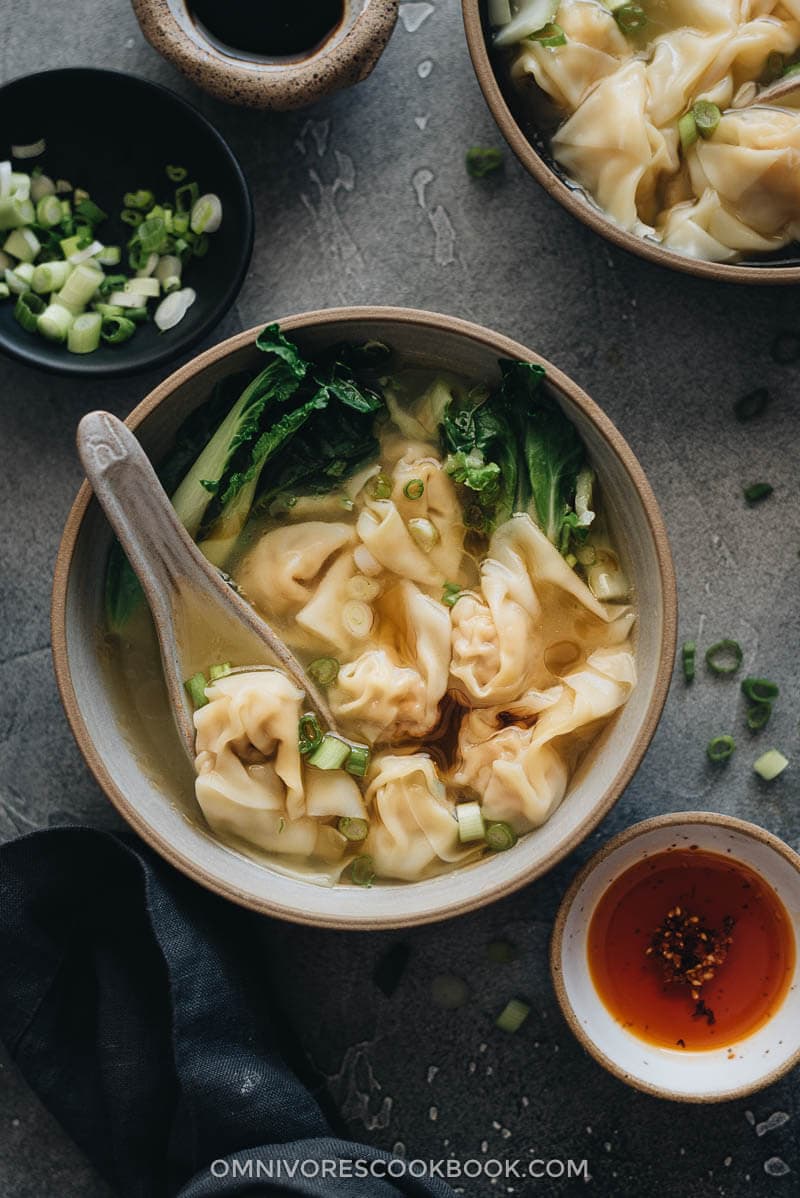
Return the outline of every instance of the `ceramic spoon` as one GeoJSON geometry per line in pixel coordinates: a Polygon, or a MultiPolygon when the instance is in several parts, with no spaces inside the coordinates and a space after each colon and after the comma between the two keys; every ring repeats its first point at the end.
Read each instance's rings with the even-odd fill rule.
{"type": "Polygon", "coordinates": [[[79,424],[77,439],[79,455],[87,477],[147,597],[156,627],[167,689],[181,740],[190,758],[194,759],[195,730],[184,680],[198,668],[188,661],[180,632],[188,629],[194,613],[202,613],[202,625],[213,628],[215,641],[234,644],[244,660],[258,663],[243,670],[279,668],[306,694],[309,708],[315,711],[323,727],[336,730],[327,702],[282,640],[202,555],[180,522],[139,441],[121,421],[105,411],[88,413],[79,424]]]}

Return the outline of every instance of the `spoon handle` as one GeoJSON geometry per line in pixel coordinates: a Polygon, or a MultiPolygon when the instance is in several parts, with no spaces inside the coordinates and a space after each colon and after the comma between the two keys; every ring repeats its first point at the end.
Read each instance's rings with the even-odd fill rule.
{"type": "Polygon", "coordinates": [[[201,600],[212,623],[215,618],[250,634],[254,660],[242,664],[259,665],[265,651],[306,694],[310,705],[330,728],[335,727],[328,704],[285,644],[242,597],[236,594],[199,550],[182,525],[151,464],[135,435],[112,414],[98,410],[82,417],[77,434],[78,452],[89,482],[141,584],[151,608],[160,644],[166,684],[181,737],[191,758],[194,751],[194,726],[182,679],[179,645],[176,636],[176,617],[191,598],[194,607],[201,600]]]}

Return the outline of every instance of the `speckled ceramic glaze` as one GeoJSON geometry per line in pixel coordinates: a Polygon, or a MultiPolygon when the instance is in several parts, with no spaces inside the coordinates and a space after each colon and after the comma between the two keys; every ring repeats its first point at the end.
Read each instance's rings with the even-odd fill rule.
{"type": "Polygon", "coordinates": [[[652,1045],[631,1034],[605,1007],[592,981],[587,956],[588,927],[599,900],[618,876],[647,856],[692,846],[735,859],[755,871],[778,896],[789,915],[797,947],[800,943],[800,857],[784,842],[752,823],[710,812],[666,814],[630,827],[603,847],[576,877],[562,903],[555,924],[551,949],[551,968],[557,996],[570,1027],[584,1047],[613,1074],[635,1088],[657,1096],[683,1102],[707,1103],[737,1099],[773,1083],[800,1062],[800,955],[796,952],[791,982],[782,1003],[767,1022],[740,1040],[707,1050],[681,1050],[652,1045]]]}
{"type": "Polygon", "coordinates": [[[286,58],[262,58],[244,54],[237,56],[210,40],[194,22],[183,0],[132,0],[132,6],[143,33],[154,48],[203,90],[228,103],[261,109],[288,110],[306,106],[333,92],[361,81],[371,73],[388,41],[397,19],[399,0],[344,0],[344,16],[336,31],[309,54],[286,58]]]}

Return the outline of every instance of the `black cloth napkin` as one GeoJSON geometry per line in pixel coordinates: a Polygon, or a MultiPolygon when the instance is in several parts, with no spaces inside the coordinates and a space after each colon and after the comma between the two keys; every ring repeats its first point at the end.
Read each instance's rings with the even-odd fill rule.
{"type": "Polygon", "coordinates": [[[317,1102],[284,1061],[291,1037],[270,1002],[269,921],[213,896],[169,867],[139,842],[84,828],[64,828],[35,833],[0,847],[0,1035],[26,1079],[118,1193],[137,1198],[204,1198],[208,1195],[300,1195],[357,1198],[453,1198],[450,1188],[437,1178],[384,1177],[390,1158],[382,1151],[335,1137],[317,1102]]]}

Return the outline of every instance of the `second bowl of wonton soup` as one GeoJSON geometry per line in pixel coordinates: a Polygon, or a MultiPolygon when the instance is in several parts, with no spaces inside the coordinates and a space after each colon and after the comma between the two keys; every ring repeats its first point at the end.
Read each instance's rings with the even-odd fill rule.
{"type": "Polygon", "coordinates": [[[326,690],[339,734],[327,733],[305,715],[302,692],[277,670],[238,672],[246,663],[199,618],[186,635],[198,742],[194,780],[171,727],[149,616],[115,553],[101,514],[83,489],[66,529],[53,592],[56,675],[74,731],[90,765],[118,809],[151,844],[197,880],[243,904],[297,920],[337,926],[393,926],[442,918],[489,901],[543,872],[581,840],[615,801],[646,748],[665,698],[674,648],[675,595],[669,552],[655,501],[631,452],[596,406],[558,371],[507,339],[450,318],[390,309],[352,309],[299,316],[230,340],[171,376],[130,417],[194,539],[286,640],[309,675],[326,690]]]}
{"type": "Polygon", "coordinates": [[[800,281],[800,187],[796,165],[800,151],[800,111],[797,99],[758,102],[762,91],[800,63],[800,21],[796,4],[770,0],[754,5],[732,0],[641,0],[641,4],[610,5],[598,0],[462,0],[466,34],[479,83],[501,131],[525,167],[566,209],[605,238],[641,256],[682,271],[728,281],[770,284],[800,281]]]}

